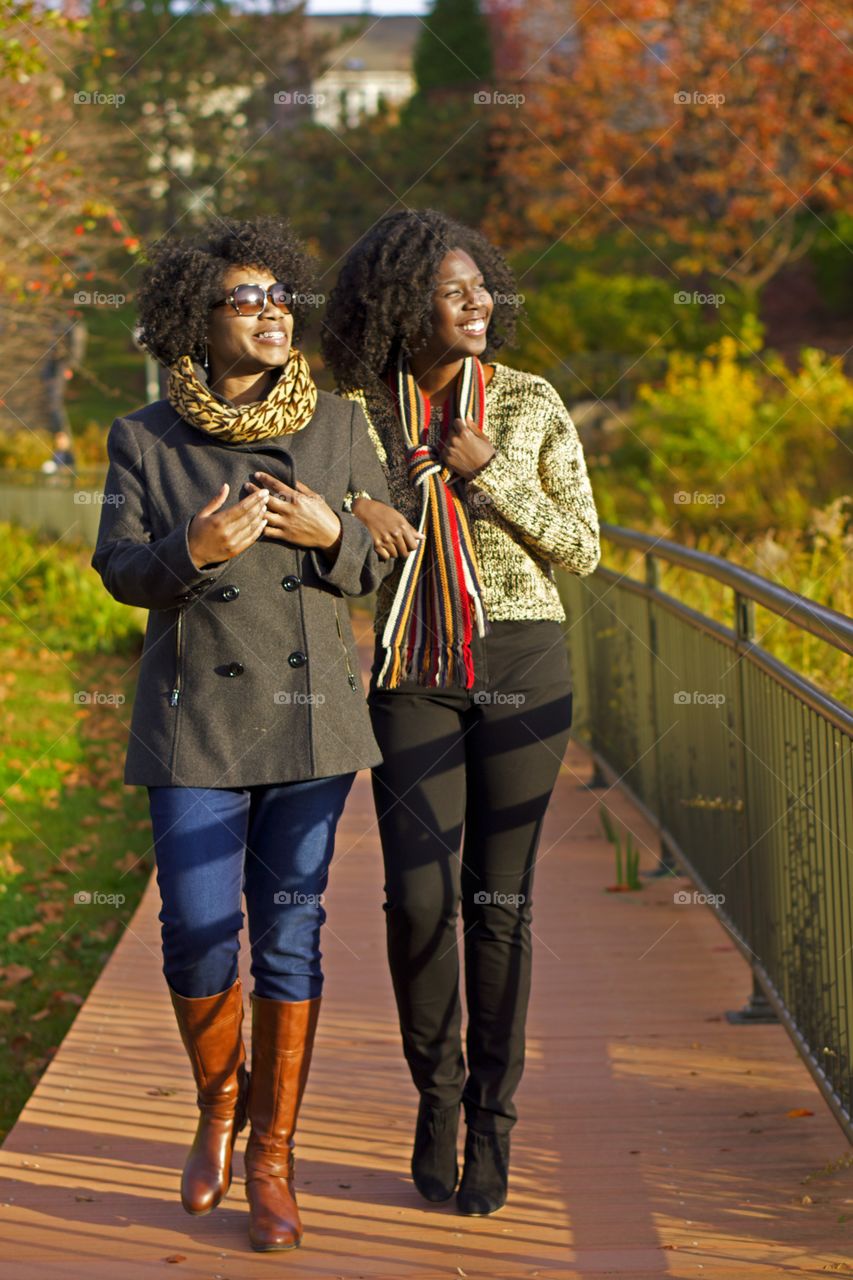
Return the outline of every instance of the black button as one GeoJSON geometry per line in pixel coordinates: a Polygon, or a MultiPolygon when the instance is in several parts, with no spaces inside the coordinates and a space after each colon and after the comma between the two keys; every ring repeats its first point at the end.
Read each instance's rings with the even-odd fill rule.
{"type": "Polygon", "coordinates": [[[234,677],[242,675],[245,669],[243,664],[239,662],[230,662],[225,669],[225,675],[229,677],[234,677]]]}
{"type": "Polygon", "coordinates": [[[285,591],[295,591],[301,584],[301,578],[295,575],[287,575],[282,581],[282,585],[285,591]]]}
{"type": "Polygon", "coordinates": [[[304,666],[308,660],[306,654],[300,651],[295,651],[289,655],[288,662],[291,667],[298,668],[304,666]]]}
{"type": "Polygon", "coordinates": [[[180,603],[185,603],[193,598],[191,591],[187,591],[180,594],[175,599],[180,603]]]}
{"type": "Polygon", "coordinates": [[[235,585],[227,585],[222,588],[220,592],[220,598],[224,601],[231,601],[235,599],[239,596],[239,587],[235,585]]]}

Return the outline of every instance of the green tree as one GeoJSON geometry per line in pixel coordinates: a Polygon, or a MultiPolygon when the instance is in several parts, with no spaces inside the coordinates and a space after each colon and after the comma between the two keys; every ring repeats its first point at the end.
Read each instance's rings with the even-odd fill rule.
{"type": "Polygon", "coordinates": [[[490,79],[493,69],[492,48],[489,27],[477,0],[436,0],[424,21],[423,28],[415,48],[413,68],[419,94],[428,95],[434,91],[480,83],[490,79]]]}

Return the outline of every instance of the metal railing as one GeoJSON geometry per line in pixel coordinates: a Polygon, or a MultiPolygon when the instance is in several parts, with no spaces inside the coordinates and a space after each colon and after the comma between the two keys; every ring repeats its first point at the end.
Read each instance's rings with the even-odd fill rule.
{"type": "Polygon", "coordinates": [[[604,543],[636,551],[645,562],[644,582],[601,567],[589,579],[561,573],[559,583],[567,612],[579,729],[604,776],[626,787],[659,832],[664,865],[677,864],[711,900],[714,909],[752,967],[756,989],[788,1031],[847,1136],[853,1140],[853,711],[763,649],[755,638],[755,606],[761,606],[845,653],[853,654],[853,621],[719,558],[640,533],[605,524],[604,543]],[[664,592],[660,585],[661,562],[714,579],[732,591],[732,626],[725,626],[664,592]]]}
{"type": "Polygon", "coordinates": [[[84,543],[93,546],[96,540],[101,510],[106,465],[98,467],[89,466],[77,469],[75,473],[65,470],[52,473],[23,469],[0,469],[0,522],[9,522],[59,540],[84,543]]]}

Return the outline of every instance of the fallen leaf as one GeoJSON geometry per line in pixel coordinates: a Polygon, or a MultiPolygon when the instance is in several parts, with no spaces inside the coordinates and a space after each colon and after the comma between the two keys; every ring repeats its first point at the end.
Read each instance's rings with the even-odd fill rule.
{"type": "Polygon", "coordinates": [[[19,926],[8,933],[7,937],[7,941],[13,944],[43,931],[44,925],[41,923],[31,923],[31,924],[19,926]]]}
{"type": "Polygon", "coordinates": [[[787,1118],[798,1118],[811,1116],[815,1115],[813,1111],[807,1108],[796,1108],[789,1110],[786,1114],[787,1118]]]}
{"type": "Polygon", "coordinates": [[[14,963],[6,966],[0,967],[0,979],[6,986],[10,987],[15,986],[32,977],[33,971],[25,966],[14,963]]]}
{"type": "Polygon", "coordinates": [[[176,1254],[165,1257],[164,1261],[168,1263],[178,1263],[182,1262],[186,1259],[186,1255],[176,1254]]]}
{"type": "Polygon", "coordinates": [[[60,901],[50,900],[36,904],[36,913],[46,922],[54,922],[63,918],[66,908],[65,904],[60,901]]]}

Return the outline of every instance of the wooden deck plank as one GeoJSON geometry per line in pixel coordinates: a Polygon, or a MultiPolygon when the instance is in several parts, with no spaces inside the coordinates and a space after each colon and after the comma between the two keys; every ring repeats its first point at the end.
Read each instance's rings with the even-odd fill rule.
{"type": "MultiPolygon", "coordinates": [[[[707,907],[673,903],[675,883],[651,882],[640,895],[606,895],[613,864],[596,819],[597,794],[579,785],[591,775],[587,759],[573,744],[548,818],[536,882],[534,983],[527,1064],[514,1136],[510,1203],[492,1219],[476,1220],[419,1201],[407,1172],[416,1100],[402,1059],[384,949],[380,858],[367,776],[360,776],[342,822],[328,897],[323,1014],[297,1142],[297,1180],[306,1236],[300,1251],[258,1256],[247,1247],[240,1137],[233,1190],[218,1211],[199,1220],[184,1215],[177,1198],[179,1171],[195,1122],[192,1084],[160,969],[157,889],[153,879],[135,917],[0,1152],[0,1268],[6,1280],[138,1280],[159,1274],[246,1280],[273,1273],[314,1278],[428,1280],[457,1277],[703,1277],[708,1280],[853,1274],[850,1248],[853,1178],[851,1168],[811,1178],[850,1150],[781,1026],[734,1027],[721,1018],[724,1010],[742,1005],[749,988],[748,969],[707,907]],[[801,1106],[815,1114],[795,1121],[785,1113],[801,1106]]],[[[610,799],[651,848],[651,835],[624,796],[610,799]]]]}

